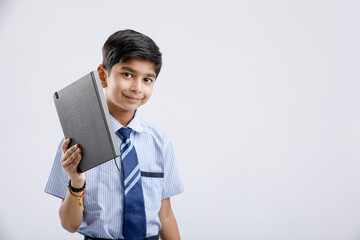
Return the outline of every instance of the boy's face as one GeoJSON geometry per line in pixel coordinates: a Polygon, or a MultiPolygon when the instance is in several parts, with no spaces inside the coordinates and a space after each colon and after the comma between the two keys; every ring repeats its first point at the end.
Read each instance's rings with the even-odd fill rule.
{"type": "Polygon", "coordinates": [[[137,59],[133,59],[126,62],[113,65],[110,72],[107,71],[100,65],[98,69],[102,85],[105,89],[105,93],[109,110],[112,115],[117,115],[117,114],[134,112],[137,108],[146,103],[151,96],[156,77],[155,69],[153,63],[147,60],[137,59]]]}

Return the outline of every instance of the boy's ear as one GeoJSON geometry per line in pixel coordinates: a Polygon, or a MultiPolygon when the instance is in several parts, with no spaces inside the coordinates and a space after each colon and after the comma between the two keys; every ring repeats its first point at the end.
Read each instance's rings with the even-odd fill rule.
{"type": "Polygon", "coordinates": [[[106,71],[103,66],[103,65],[100,64],[98,68],[97,69],[97,70],[99,74],[100,79],[102,87],[105,88],[106,88],[107,84],[107,76],[106,71]]]}

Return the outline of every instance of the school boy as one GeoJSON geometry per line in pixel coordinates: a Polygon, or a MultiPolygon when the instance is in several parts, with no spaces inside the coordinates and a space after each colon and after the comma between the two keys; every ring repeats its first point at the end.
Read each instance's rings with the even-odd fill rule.
{"type": "Polygon", "coordinates": [[[148,37],[138,32],[131,30],[123,30],[114,33],[108,38],[103,47],[103,63],[97,68],[102,86],[105,90],[105,94],[115,134],[121,147],[122,159],[118,158],[82,173],[77,173],[77,167],[82,157],[80,146],[69,147],[71,139],[63,139],[60,143],[45,191],[62,199],[59,213],[62,226],[70,232],[77,232],[84,235],[84,239],[120,239],[135,240],[146,239],[151,240],[160,239],[180,239],[179,233],[175,217],[171,209],[170,198],[182,192],[183,188],[177,167],[173,148],[169,137],[162,131],[139,118],[137,108],[146,103],[150,97],[161,68],[162,62],[161,54],[157,45],[148,37]],[[133,164],[130,168],[129,161],[133,164]]]}

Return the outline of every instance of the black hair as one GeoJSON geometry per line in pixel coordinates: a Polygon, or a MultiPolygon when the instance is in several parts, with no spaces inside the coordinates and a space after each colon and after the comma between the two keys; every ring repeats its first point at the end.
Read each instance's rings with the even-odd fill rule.
{"type": "Polygon", "coordinates": [[[151,38],[143,34],[129,29],[121,30],[114,33],[110,36],[104,44],[102,49],[103,59],[102,65],[108,72],[110,76],[111,67],[118,63],[123,63],[128,61],[132,59],[142,59],[151,61],[154,64],[156,76],[157,77],[161,69],[162,63],[162,55],[159,48],[151,38]]]}

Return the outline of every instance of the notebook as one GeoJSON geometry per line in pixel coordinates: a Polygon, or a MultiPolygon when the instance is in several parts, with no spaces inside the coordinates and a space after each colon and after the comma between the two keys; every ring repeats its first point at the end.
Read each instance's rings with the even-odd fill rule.
{"type": "Polygon", "coordinates": [[[97,71],[93,71],[62,89],[54,93],[53,97],[62,129],[65,137],[65,139],[70,138],[72,139],[70,146],[77,144],[82,148],[82,159],[78,166],[78,172],[84,172],[110,160],[120,155],[119,143],[116,138],[104,94],[97,71]]]}

